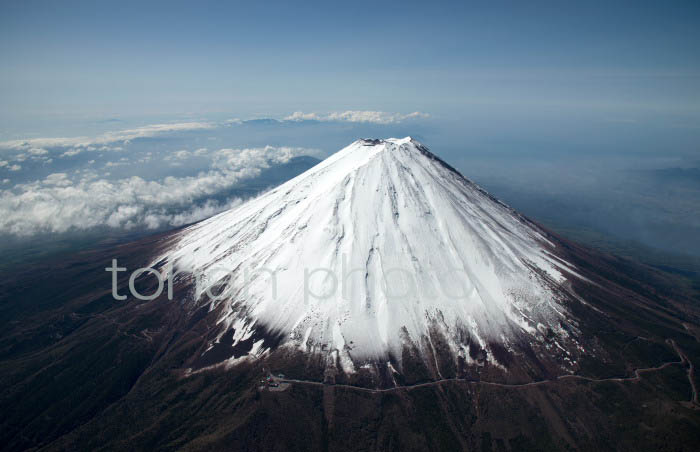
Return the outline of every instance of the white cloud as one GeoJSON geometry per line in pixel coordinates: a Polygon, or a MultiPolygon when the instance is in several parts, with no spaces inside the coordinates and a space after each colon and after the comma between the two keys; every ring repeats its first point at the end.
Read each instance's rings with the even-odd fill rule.
{"type": "Polygon", "coordinates": [[[62,232],[74,229],[82,230],[104,225],[116,228],[128,228],[139,226],[154,228],[164,225],[175,226],[203,219],[227,208],[240,200],[230,199],[221,202],[211,201],[212,197],[225,197],[225,193],[243,180],[258,176],[262,170],[276,164],[284,163],[298,155],[314,155],[318,152],[302,148],[269,147],[245,149],[222,149],[212,153],[211,168],[194,176],[178,177],[167,177],[161,180],[149,181],[136,176],[115,180],[104,179],[109,173],[99,174],[92,170],[75,173],[72,180],[66,173],[54,173],[42,180],[16,185],[14,189],[0,192],[0,231],[17,235],[30,235],[39,231],[62,232]]]}
{"type": "Polygon", "coordinates": [[[426,118],[430,116],[427,113],[415,112],[407,114],[393,113],[378,111],[364,111],[350,110],[342,112],[332,112],[328,114],[306,113],[298,111],[284,118],[287,121],[301,121],[305,120],[328,121],[362,123],[387,124],[393,124],[402,122],[411,119],[426,118]]]}
{"type": "Polygon", "coordinates": [[[203,205],[193,207],[187,210],[174,214],[152,213],[147,214],[143,220],[144,225],[149,229],[156,229],[163,226],[173,226],[175,227],[196,222],[237,206],[243,202],[240,198],[231,198],[220,203],[210,200],[206,201],[203,205]]]}
{"type": "Polygon", "coordinates": [[[105,163],[104,167],[107,168],[114,167],[125,166],[129,164],[128,160],[124,159],[120,159],[120,161],[109,161],[105,163]]]}
{"type": "Polygon", "coordinates": [[[68,186],[72,184],[71,180],[69,180],[66,173],[53,173],[46,177],[43,182],[45,185],[56,186],[62,186],[60,187],[68,186]]]}
{"type": "Polygon", "coordinates": [[[70,149],[61,154],[60,157],[69,157],[77,155],[83,152],[83,149],[77,148],[72,148],[74,149],[70,149]]]}
{"type": "Polygon", "coordinates": [[[168,155],[163,159],[167,161],[178,160],[185,160],[191,157],[192,155],[193,154],[186,150],[179,150],[168,155]]]}
{"type": "Polygon", "coordinates": [[[216,124],[205,122],[182,122],[184,123],[158,124],[112,132],[107,132],[96,137],[50,138],[38,138],[23,140],[15,140],[0,142],[0,149],[27,150],[34,148],[83,148],[87,150],[121,150],[121,147],[113,147],[105,146],[113,143],[122,142],[127,143],[134,139],[150,137],[169,133],[216,128],[216,124]]]}
{"type": "Polygon", "coordinates": [[[0,168],[4,167],[8,165],[8,162],[6,161],[1,161],[0,159],[0,168]]]}
{"type": "Polygon", "coordinates": [[[20,165],[15,164],[10,166],[7,168],[11,171],[18,171],[22,169],[21,165],[20,165]]]}

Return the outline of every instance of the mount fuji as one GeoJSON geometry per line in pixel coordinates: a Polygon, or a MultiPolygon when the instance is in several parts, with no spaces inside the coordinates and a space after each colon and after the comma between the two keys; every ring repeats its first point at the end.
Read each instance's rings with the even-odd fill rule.
{"type": "Polygon", "coordinates": [[[404,450],[699,450],[700,413],[694,364],[700,363],[700,310],[695,293],[675,276],[576,244],[526,218],[476,185],[414,139],[360,139],[288,181],[227,212],[189,226],[129,242],[96,244],[93,249],[0,276],[0,402],[0,443],[8,450],[309,450],[313,451],[404,450]],[[125,269],[113,281],[104,269],[116,260],[125,269]]]}
{"type": "Polygon", "coordinates": [[[424,145],[408,137],[402,139],[358,140],[297,177],[239,207],[180,231],[153,263],[188,288],[190,304],[216,312],[216,332],[191,370],[234,364],[242,360],[303,354],[315,356],[327,374],[353,380],[360,370],[372,373],[383,384],[396,385],[396,377],[405,373],[405,361],[418,362],[432,378],[485,372],[511,382],[576,372],[580,356],[593,354],[598,346],[583,339],[569,305],[587,303],[571,289],[571,280],[588,281],[561,253],[549,233],[492,196],[430,152],[424,145]]]}

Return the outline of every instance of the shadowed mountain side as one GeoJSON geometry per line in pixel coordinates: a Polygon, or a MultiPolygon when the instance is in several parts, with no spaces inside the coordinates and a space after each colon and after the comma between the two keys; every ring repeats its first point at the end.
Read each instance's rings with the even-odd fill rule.
{"type": "MultiPolygon", "coordinates": [[[[171,235],[163,234],[111,249],[99,249],[6,277],[2,282],[2,309],[15,320],[6,322],[0,340],[2,387],[2,443],[5,450],[20,450],[44,445],[48,450],[104,448],[218,450],[422,450],[433,449],[480,450],[595,450],[599,448],[625,450],[693,449],[700,441],[700,415],[692,408],[687,369],[682,364],[643,374],[639,381],[597,382],[558,380],[531,387],[503,387],[463,381],[383,393],[367,393],[346,387],[294,385],[281,392],[258,390],[263,368],[323,382],[326,363],[302,354],[271,355],[267,361],[242,361],[230,369],[216,368],[185,376],[214,336],[217,312],[190,311],[191,304],[182,299],[169,300],[164,296],[148,303],[132,299],[117,302],[111,298],[107,268],[114,256],[129,269],[136,269],[169,243],[171,235]]],[[[697,328],[697,305],[674,288],[664,274],[615,257],[598,254],[561,239],[555,239],[570,260],[596,284],[573,286],[591,305],[569,305],[584,326],[582,332],[596,339],[608,355],[581,364],[580,374],[596,378],[634,376],[633,369],[657,366],[680,359],[664,340],[673,338],[692,362],[700,361],[700,345],[682,324],[697,328]]],[[[402,385],[435,379],[435,370],[421,360],[405,364],[402,385]]],[[[383,384],[372,371],[349,378],[340,373],[335,381],[368,386],[383,384]]],[[[487,363],[464,377],[486,380],[492,370],[487,363]]],[[[145,294],[155,289],[155,282],[143,277],[135,286],[145,294]]],[[[122,294],[128,282],[123,272],[118,285],[122,294]]],[[[441,372],[448,374],[447,365],[439,364],[441,372]]]]}

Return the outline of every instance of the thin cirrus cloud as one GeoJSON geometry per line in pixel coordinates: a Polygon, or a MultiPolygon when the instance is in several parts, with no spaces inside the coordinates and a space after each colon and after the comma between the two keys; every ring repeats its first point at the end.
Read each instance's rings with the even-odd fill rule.
{"type": "Polygon", "coordinates": [[[342,112],[333,112],[325,114],[311,113],[306,113],[298,111],[284,118],[287,121],[304,121],[306,120],[328,122],[346,122],[361,123],[384,124],[395,124],[412,119],[424,119],[429,117],[429,115],[418,111],[407,114],[393,113],[380,111],[354,110],[350,110],[342,112]]]}
{"type": "MultiPolygon", "coordinates": [[[[41,232],[64,232],[72,230],[85,230],[101,226],[124,229],[143,227],[151,229],[167,226],[177,226],[197,221],[232,207],[242,201],[234,196],[218,201],[211,198],[221,196],[241,182],[259,176],[264,169],[287,162],[296,156],[313,154],[318,152],[304,148],[278,147],[267,146],[262,148],[240,149],[222,149],[208,153],[211,162],[209,169],[193,176],[171,177],[151,181],[135,176],[112,180],[100,178],[96,172],[88,170],[74,173],[72,177],[67,173],[53,173],[43,179],[15,186],[13,190],[0,191],[0,232],[20,236],[26,236],[41,232]]],[[[186,154],[180,154],[180,158],[186,158],[186,154]]]]}
{"type": "Polygon", "coordinates": [[[47,138],[38,138],[0,142],[0,149],[23,150],[36,155],[48,154],[44,148],[72,148],[77,149],[120,142],[128,142],[134,139],[152,137],[170,133],[209,129],[215,128],[217,124],[205,122],[183,122],[185,123],[158,124],[112,132],[107,132],[95,137],[47,138]]]}

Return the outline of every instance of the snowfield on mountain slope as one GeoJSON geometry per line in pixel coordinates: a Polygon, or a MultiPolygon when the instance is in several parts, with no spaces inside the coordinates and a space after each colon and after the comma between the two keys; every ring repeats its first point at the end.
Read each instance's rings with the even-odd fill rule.
{"type": "Polygon", "coordinates": [[[563,337],[570,334],[559,326],[567,317],[561,285],[576,274],[574,267],[558,258],[541,230],[439,160],[421,144],[410,138],[356,141],[298,177],[238,207],[183,230],[173,246],[157,261],[169,261],[180,275],[191,272],[198,280],[196,299],[211,300],[203,293],[217,286],[213,308],[223,302],[221,325],[236,328],[235,341],[247,339],[257,324],[285,335],[287,344],[308,352],[335,351],[346,370],[352,371],[352,363],[386,358],[388,351],[399,357],[405,341],[419,343],[436,329],[444,335],[455,354],[465,355],[465,343],[476,342],[486,350],[493,341],[505,345],[524,336],[534,342],[548,331],[563,337]]]}

